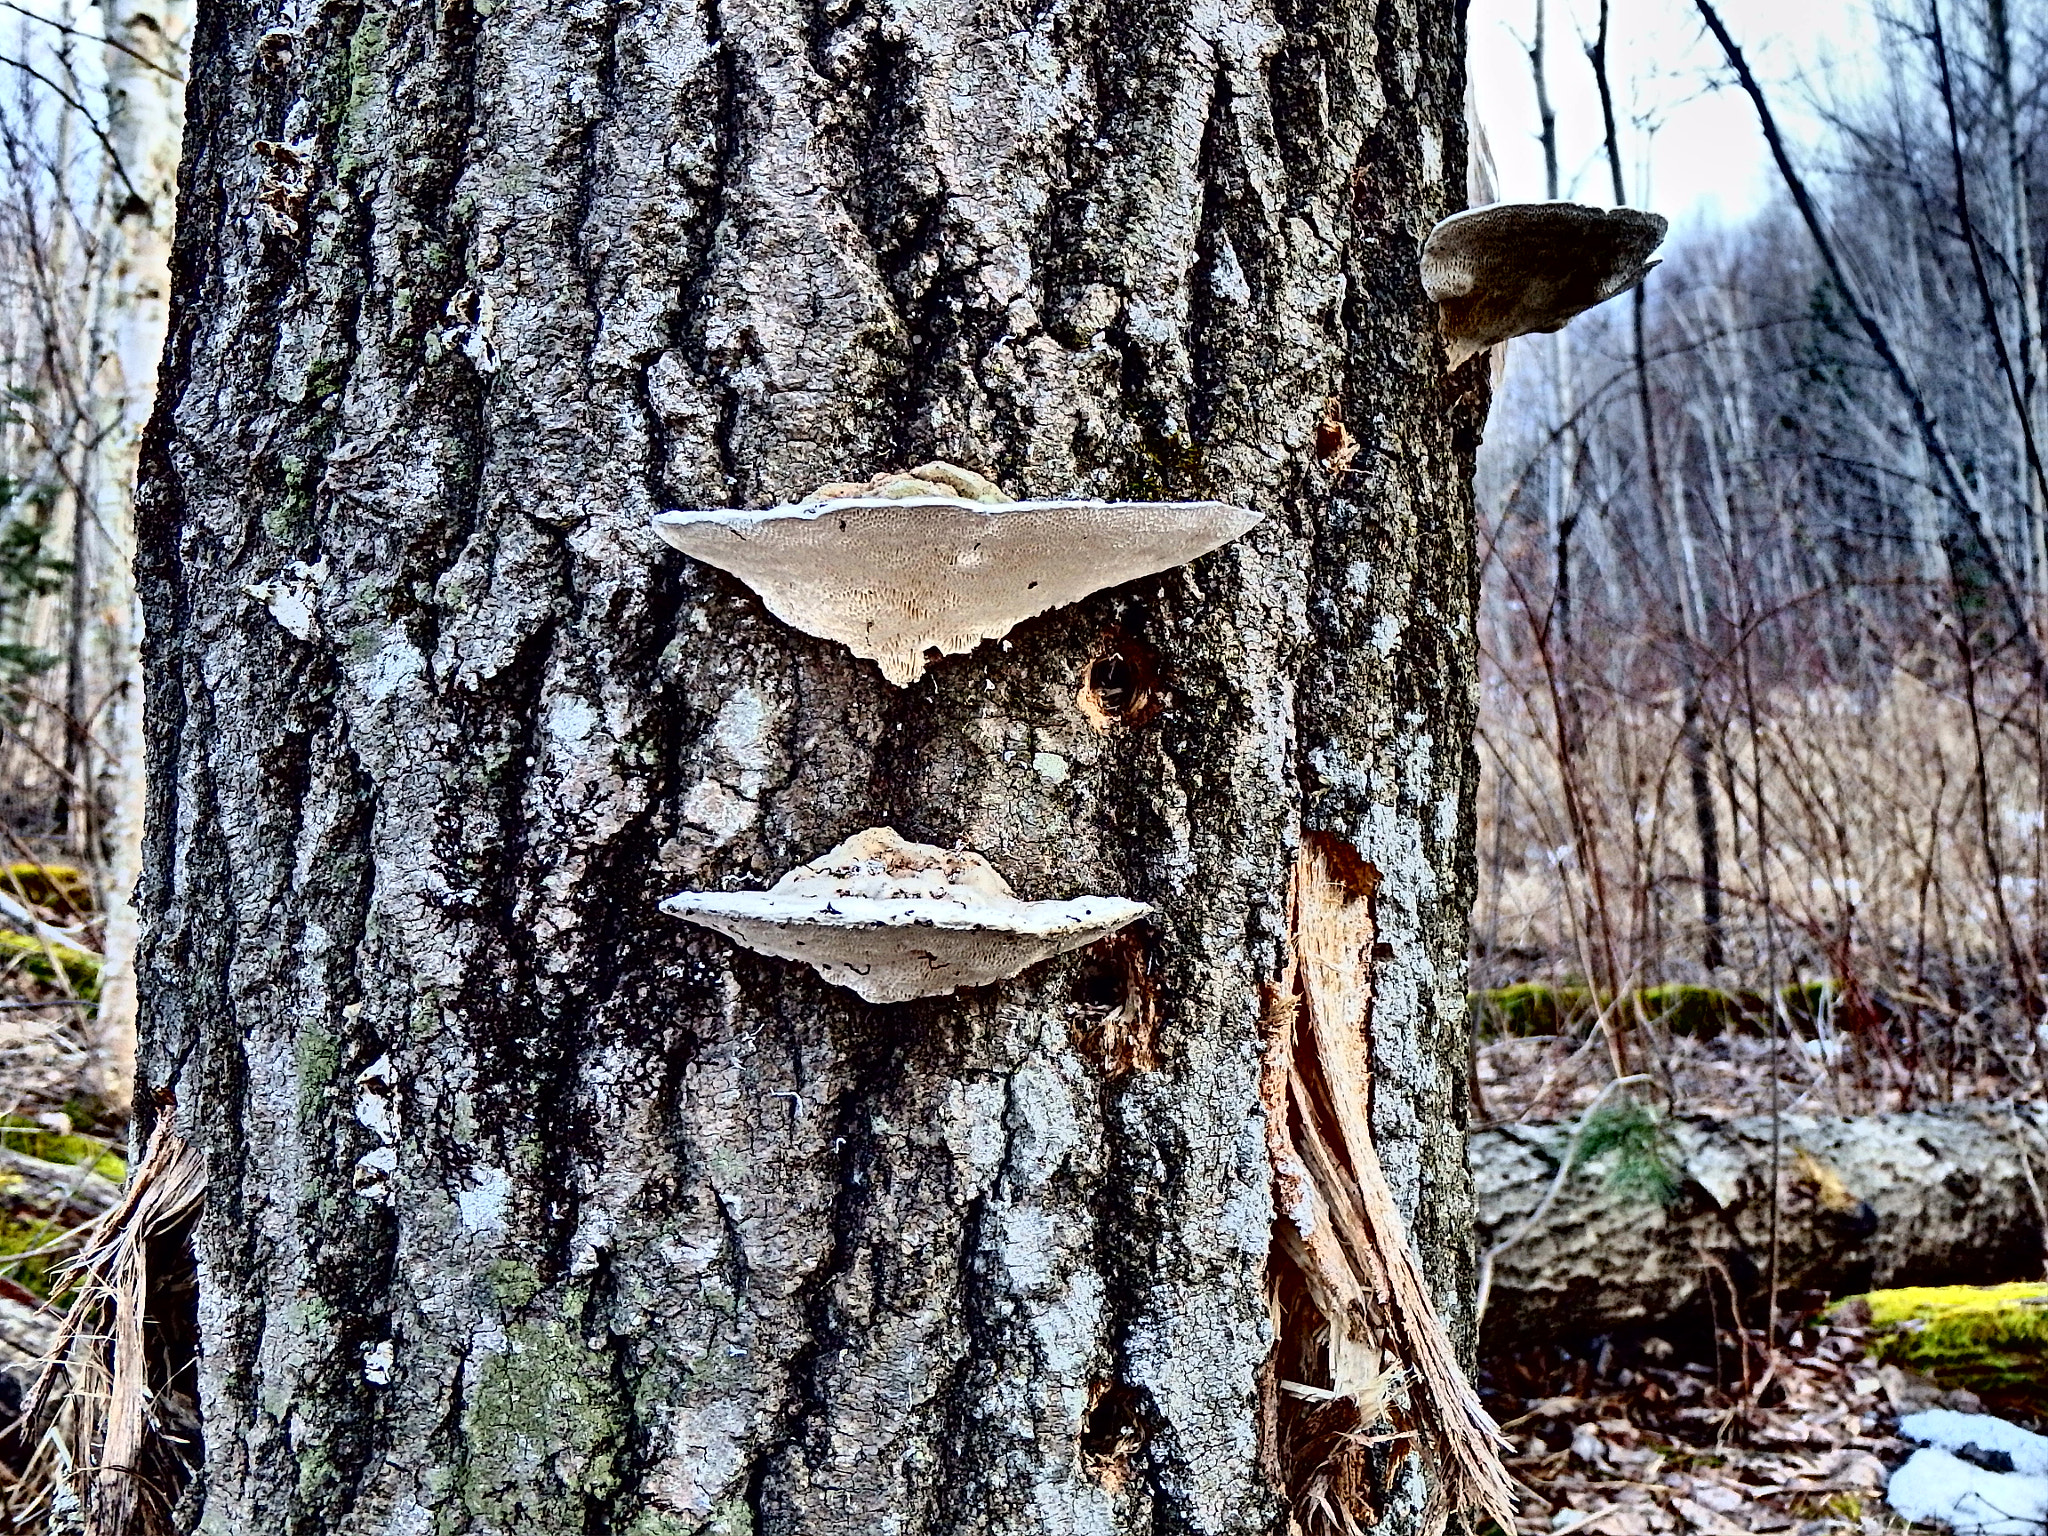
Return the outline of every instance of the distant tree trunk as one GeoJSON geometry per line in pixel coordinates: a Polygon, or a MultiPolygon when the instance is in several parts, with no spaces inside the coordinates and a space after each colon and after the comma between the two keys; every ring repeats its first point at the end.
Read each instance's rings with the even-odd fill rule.
{"type": "MultiPolygon", "coordinates": [[[[1687,581],[1688,564],[1675,557],[1684,540],[1682,504],[1669,497],[1661,469],[1645,334],[1647,294],[1639,282],[1630,294],[1632,359],[1643,462],[1641,476],[1657,541],[1658,563],[1673,579],[1672,611],[1678,616],[1681,694],[1681,727],[1695,831],[1700,847],[1700,879],[1702,943],[1701,963],[1708,974],[1721,969],[1725,956],[1720,897],[1718,822],[1709,772],[1698,655],[1704,616],[1693,611],[1698,588],[1687,581]]],[[[1602,0],[1595,42],[1587,50],[1601,101],[1605,143],[1615,203],[1624,207],[1628,202],[1607,57],[1611,7],[1602,0]]]]}
{"type": "Polygon", "coordinates": [[[1000,12],[954,0],[909,7],[456,3],[207,9],[197,35],[165,391],[148,447],[143,531],[151,748],[141,1104],[167,1089],[212,1178],[198,1245],[206,1477],[185,1508],[207,1533],[1246,1533],[1285,1528],[1269,1473],[1271,1172],[1260,1106],[1262,990],[1286,973],[1290,869],[1311,830],[1373,866],[1373,1128],[1441,1309],[1467,1332],[1471,1203],[1460,1134],[1474,784],[1471,457],[1485,402],[1483,366],[1451,380],[1416,271],[1420,237],[1463,198],[1462,8],[1447,0],[1261,6],[1100,3],[1000,12]],[[1267,513],[1248,538],[1192,566],[1047,616],[899,691],[843,650],[781,626],[745,586],[659,546],[647,520],[661,506],[759,505],[936,456],[992,474],[1015,492],[1224,496],[1267,513]],[[757,887],[865,826],[984,852],[1024,896],[1131,895],[1160,907],[1140,977],[1086,952],[960,998],[880,1008],[656,912],[675,889],[757,887]],[[1156,998],[1158,1066],[1117,1074],[1085,1027],[1130,988],[1156,998]],[[1164,707],[1093,726],[1076,696],[1112,648],[1137,664],[1164,707]],[[1314,449],[1327,396],[1362,449],[1334,489],[1314,449]]]}
{"type": "Polygon", "coordinates": [[[133,1087],[136,1044],[135,958],[139,934],[133,897],[141,863],[145,798],[140,616],[133,575],[135,548],[134,490],[141,434],[151,411],[169,314],[171,238],[183,117],[184,73],[195,0],[111,0],[104,8],[109,140],[122,165],[111,236],[117,243],[108,282],[110,343],[118,372],[111,391],[119,412],[100,442],[98,529],[105,547],[96,569],[92,605],[102,652],[95,660],[105,698],[94,732],[101,745],[99,796],[107,812],[105,833],[106,962],[96,1022],[99,1090],[111,1100],[124,1100],[133,1087]]]}

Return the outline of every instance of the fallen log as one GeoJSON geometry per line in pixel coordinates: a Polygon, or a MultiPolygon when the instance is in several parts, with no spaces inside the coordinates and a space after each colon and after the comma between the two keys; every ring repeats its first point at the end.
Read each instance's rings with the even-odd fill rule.
{"type": "Polygon", "coordinates": [[[49,1161],[0,1145],[0,1208],[39,1218],[76,1220],[98,1216],[113,1208],[120,1198],[120,1186],[90,1168],[49,1161]]]}
{"type": "MultiPolygon", "coordinates": [[[[1732,1296],[1747,1307],[1763,1295],[1771,1268],[1773,1127],[1769,1116],[1723,1120],[1676,1116],[1655,1129],[1655,1148],[1642,1144],[1577,1157],[1562,1183],[1557,1177],[1577,1128],[1570,1124],[1508,1125],[1476,1130],[1467,1139],[1480,1207],[1478,1242],[1486,1294],[1481,1336],[1488,1345],[1583,1336],[1650,1325],[1713,1306],[1726,1318],[1732,1296]],[[1661,1177],[1642,1177],[1645,1160],[1661,1164],[1661,1177]]],[[[1961,1107],[1855,1118],[1782,1117],[1777,1138],[1777,1271],[1779,1291],[1855,1292],[1906,1285],[1990,1282],[2040,1276],[2044,1257],[2043,1185],[2048,1185],[2048,1107],[1999,1105],[1961,1107]]]]}

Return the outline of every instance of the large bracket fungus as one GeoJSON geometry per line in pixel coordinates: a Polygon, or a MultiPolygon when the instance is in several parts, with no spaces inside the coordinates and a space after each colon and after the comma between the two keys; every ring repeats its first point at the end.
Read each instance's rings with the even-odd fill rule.
{"type": "Polygon", "coordinates": [[[1636,286],[1658,262],[1651,256],[1666,235],[1668,222],[1659,215],[1628,208],[1605,209],[1563,202],[1496,204],[1461,212],[1437,224],[1424,244],[1420,268],[1425,292],[1439,305],[1441,330],[1454,368],[1484,349],[1519,335],[1557,331],[1579,314],[1636,286]]]}
{"type": "Polygon", "coordinates": [[[858,656],[875,660],[891,683],[907,685],[922,675],[928,652],[964,653],[1044,611],[1073,603],[1096,591],[1179,566],[1240,536],[1259,520],[1258,513],[1217,502],[1014,501],[973,472],[937,462],[868,483],[827,485],[801,503],[762,510],[708,509],[663,512],[653,519],[661,538],[687,554],[742,578],[779,619],[807,633],[844,644],[858,656]]]}
{"type": "Polygon", "coordinates": [[[662,911],[715,931],[756,952],[809,963],[829,982],[849,988],[870,1002],[891,1003],[1002,981],[1052,956],[1086,946],[1152,912],[1145,903],[1097,895],[1064,901],[1022,901],[982,856],[907,841],[887,827],[862,831],[813,862],[788,872],[770,891],[739,893],[685,892],[661,902],[662,911]]]}

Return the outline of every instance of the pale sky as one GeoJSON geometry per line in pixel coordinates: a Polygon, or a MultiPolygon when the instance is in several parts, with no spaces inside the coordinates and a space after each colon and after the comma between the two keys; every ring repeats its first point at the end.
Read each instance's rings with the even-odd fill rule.
{"type": "MultiPolygon", "coordinates": [[[[1631,203],[1652,207],[1680,224],[1712,219],[1737,220],[1754,211],[1775,191],[1777,177],[1748,99],[1733,83],[1691,0],[1611,0],[1610,64],[1631,203]]],[[[1867,0],[1717,0],[1717,9],[1756,71],[1795,144],[1815,138],[1815,121],[1802,104],[1811,95],[1853,94],[1867,78],[1876,35],[1867,0]]],[[[1537,200],[1546,195],[1535,98],[1526,51],[1536,0],[1470,0],[1469,29],[1474,98],[1493,151],[1503,201],[1537,200]]],[[[1598,0],[1547,0],[1546,73],[1559,127],[1561,196],[1602,205],[1613,202],[1597,94],[1584,49],[1598,19],[1598,0]]]]}

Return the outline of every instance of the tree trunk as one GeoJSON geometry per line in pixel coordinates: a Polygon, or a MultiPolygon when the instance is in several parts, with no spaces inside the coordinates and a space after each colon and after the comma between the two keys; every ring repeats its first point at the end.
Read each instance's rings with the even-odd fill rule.
{"type": "Polygon", "coordinates": [[[184,75],[195,0],[109,0],[105,12],[109,144],[119,159],[123,182],[110,235],[118,243],[109,278],[110,342],[118,373],[113,390],[118,415],[102,434],[98,524],[105,546],[93,596],[102,656],[96,658],[105,702],[94,723],[103,751],[98,766],[106,815],[103,905],[106,913],[105,966],[95,1021],[98,1090],[111,1102],[125,1101],[134,1088],[137,1012],[135,963],[140,931],[133,897],[140,872],[145,804],[140,615],[134,581],[135,535],[134,494],[141,434],[151,412],[168,323],[171,241],[183,116],[184,75]]]}
{"type": "MultiPolygon", "coordinates": [[[[2048,1238],[2040,1183],[2048,1168],[2048,1117],[2031,1105],[2013,1111],[1957,1108],[1840,1119],[1786,1116],[1778,1140],[1778,1225],[1780,1288],[1850,1294],[1877,1287],[1998,1281],[2039,1275],[2048,1238]]],[[[1617,1179],[1613,1152],[1576,1166],[1539,1222],[1494,1257],[1482,1331],[1493,1346],[1659,1325],[1687,1312],[1760,1300],[1768,1268],[1772,1221],[1772,1127],[1768,1116],[1720,1121],[1693,1117],[1672,1123],[1663,1153],[1676,1190],[1663,1203],[1638,1180],[1617,1179]]],[[[1573,1128],[1565,1125],[1509,1125],[1474,1132],[1470,1139],[1482,1251],[1526,1226],[1552,1186],[1573,1128]]]]}
{"type": "MultiPolygon", "coordinates": [[[[152,764],[141,1104],[166,1089],[212,1180],[197,1243],[206,1480],[184,1503],[207,1533],[1262,1533],[1285,1525],[1269,1435],[1271,1173],[1260,1103],[1264,991],[1287,975],[1290,871],[1308,831],[1373,865],[1372,1129],[1440,1310],[1468,1332],[1470,1199],[1460,1129],[1473,770],[1471,457],[1484,404],[1483,368],[1450,379],[1416,271],[1420,238],[1463,197],[1462,27],[1452,0],[1311,4],[977,6],[454,4],[209,9],[197,35],[165,391],[148,450],[143,542],[152,764]],[[1014,493],[1222,497],[1266,513],[1251,535],[1192,566],[1049,614],[899,690],[844,650],[779,625],[744,585],[662,548],[648,522],[662,506],[763,505],[937,456],[989,473],[1014,493]],[[1098,949],[961,996],[881,1007],[656,912],[677,889],[751,889],[873,825],[985,854],[1025,897],[1121,894],[1157,905],[1135,968],[1098,949]],[[1156,1066],[1100,1050],[1101,1003],[1133,991],[1156,1000],[1156,1066]],[[1092,721],[1076,696],[1114,650],[1165,706],[1092,721]],[[1333,395],[1363,450],[1334,488],[1314,444],[1333,395]]],[[[1412,1479],[1392,1499],[1396,1529],[1418,1510],[1412,1479]]]]}

